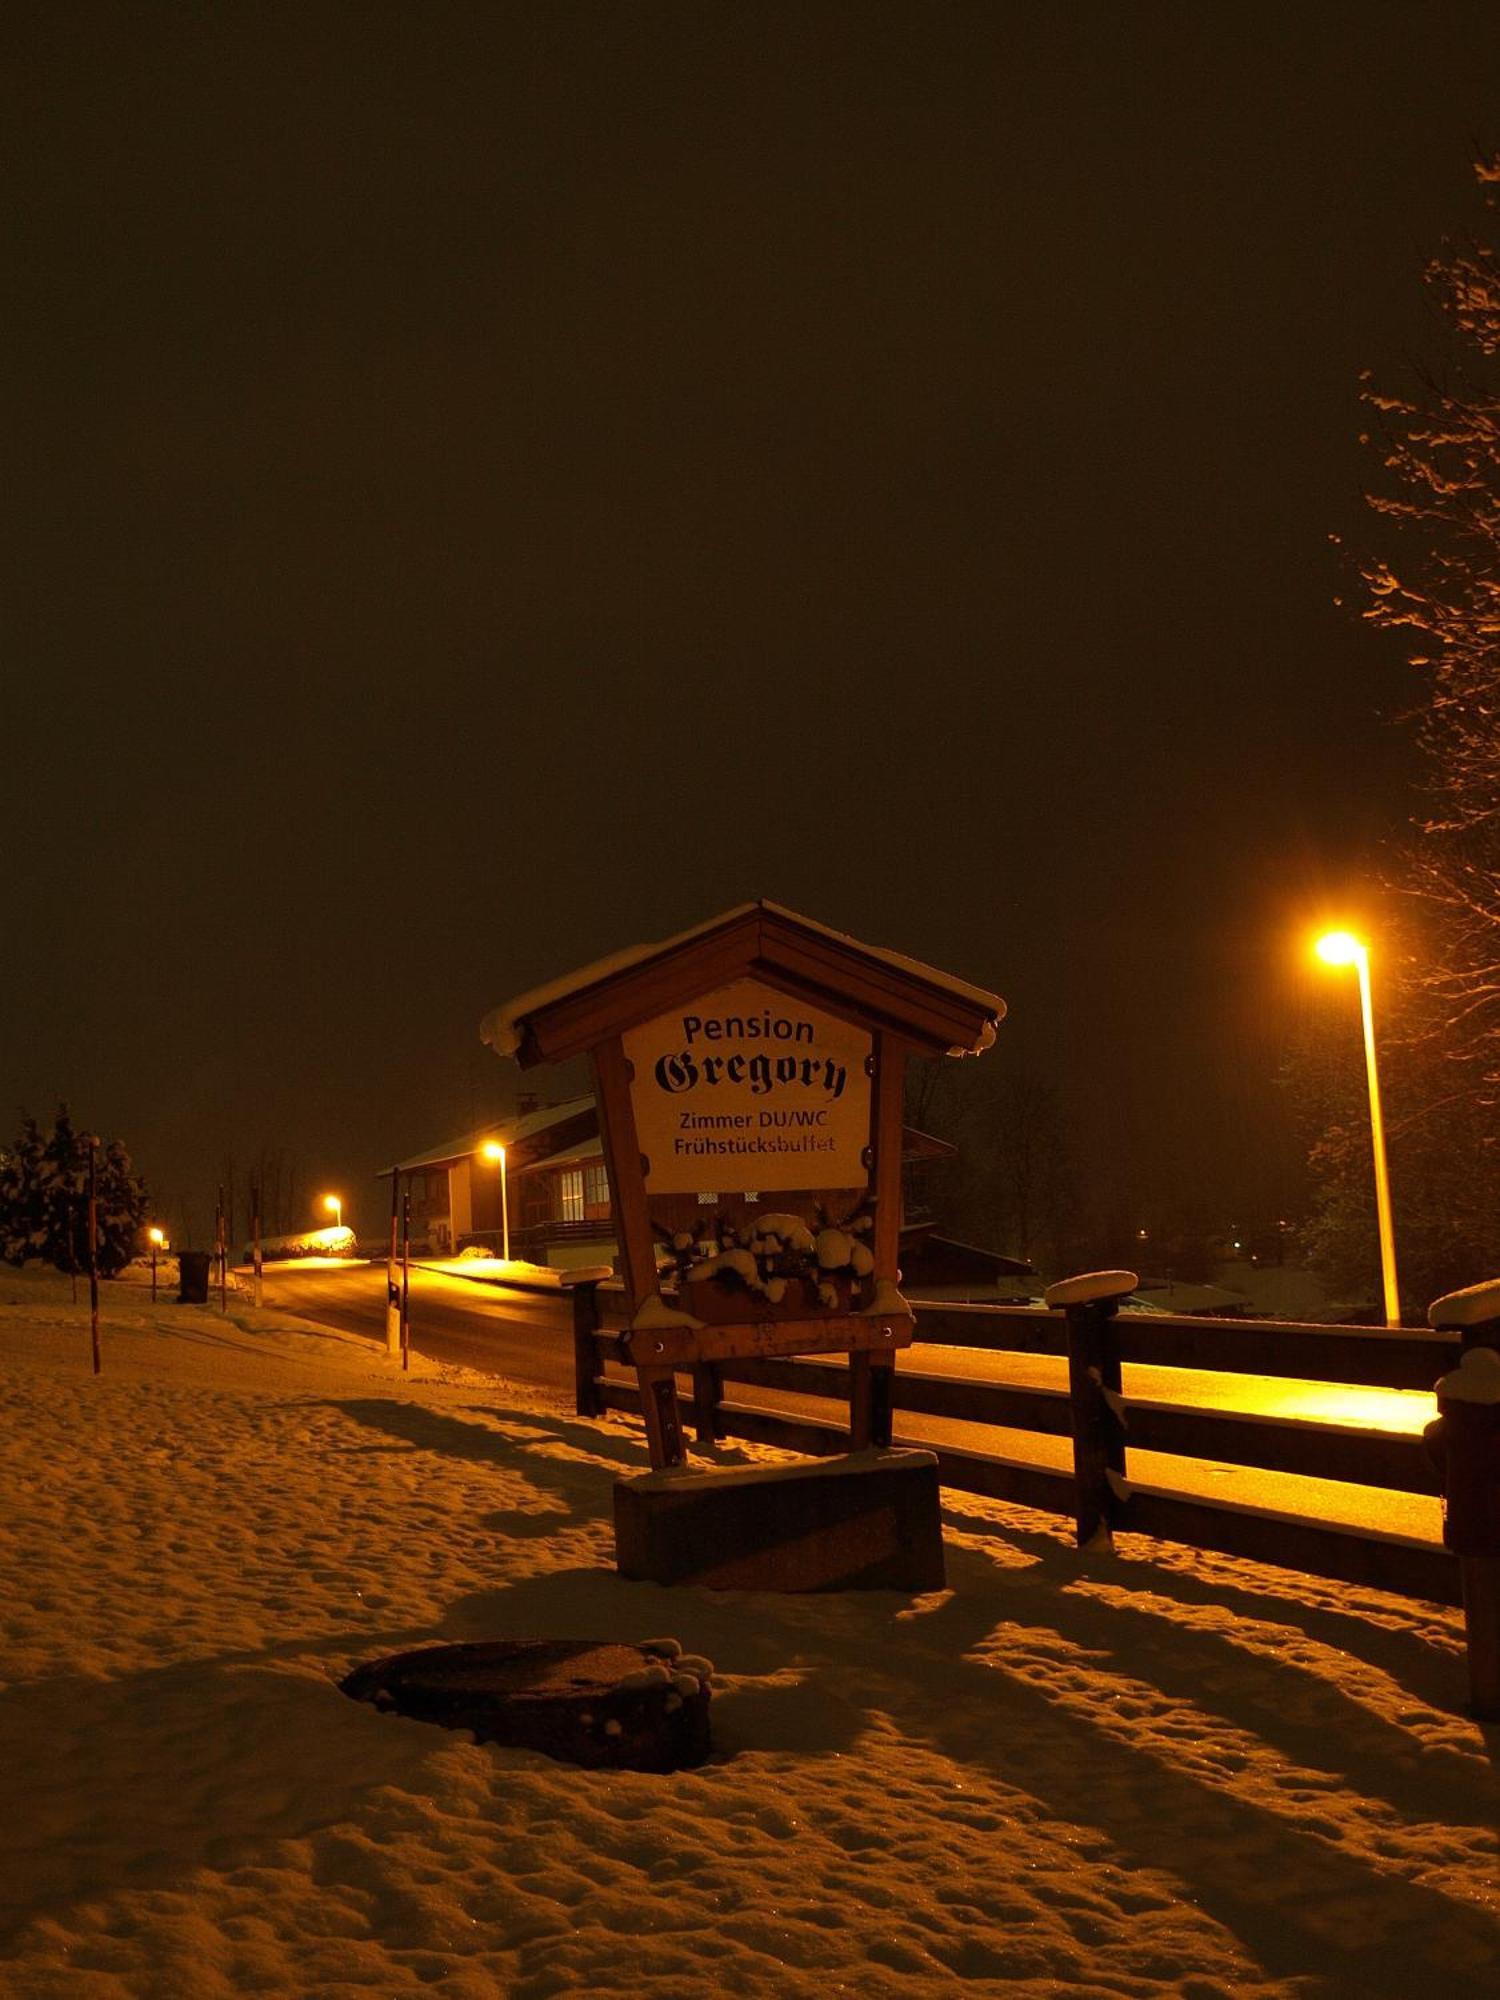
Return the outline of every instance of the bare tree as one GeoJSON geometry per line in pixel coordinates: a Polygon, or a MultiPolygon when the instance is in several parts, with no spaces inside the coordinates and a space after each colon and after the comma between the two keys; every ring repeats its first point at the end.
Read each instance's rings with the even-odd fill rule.
{"type": "MultiPolygon", "coordinates": [[[[1385,479],[1369,503],[1389,529],[1385,554],[1364,566],[1367,620],[1402,637],[1425,688],[1415,719],[1427,802],[1395,884],[1427,906],[1426,953],[1416,972],[1430,1006],[1412,1017],[1488,1103],[1500,1105],[1500,256],[1485,242],[1448,242],[1424,273],[1448,335],[1450,352],[1443,366],[1419,369],[1410,395],[1386,395],[1366,379],[1363,399],[1374,414],[1385,479]]],[[[1492,217],[1500,190],[1500,155],[1476,163],[1477,178],[1492,217]]]]}

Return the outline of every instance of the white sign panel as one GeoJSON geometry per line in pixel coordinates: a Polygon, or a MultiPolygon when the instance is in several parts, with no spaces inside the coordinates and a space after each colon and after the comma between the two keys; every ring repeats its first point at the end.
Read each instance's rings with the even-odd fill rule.
{"type": "Polygon", "coordinates": [[[624,1034],[623,1050],[633,1069],[631,1094],[640,1150],[648,1159],[647,1193],[756,1192],[765,1189],[851,1189],[868,1184],[871,1036],[828,1014],[748,978],[724,986],[624,1034]]]}

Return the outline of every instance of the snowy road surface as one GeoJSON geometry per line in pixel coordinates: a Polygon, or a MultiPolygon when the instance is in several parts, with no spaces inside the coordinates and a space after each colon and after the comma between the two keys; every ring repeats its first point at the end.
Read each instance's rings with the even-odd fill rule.
{"type": "MultiPolygon", "coordinates": [[[[454,2000],[723,2000],[952,2000],[1399,2000],[1494,1993],[1500,1980],[1496,1757],[1500,1736],[1467,1720],[1458,1613],[1132,1536],[1116,1557],[1079,1557],[1054,1518],[958,1494],[944,1508],[949,1588],[911,1600],[887,1592],[792,1598],[627,1584],[612,1569],[611,1483],[646,1463],[637,1426],[569,1417],[546,1394],[422,1359],[405,1379],[368,1342],[232,1303],[228,1317],[104,1287],[104,1375],[90,1375],[86,1308],[67,1304],[67,1281],[0,1279],[0,1992],[9,2000],[334,2000],[428,1993],[454,2000]],[[715,1662],[714,1761],[671,1778],[591,1773],[379,1713],[337,1692],[350,1664],[396,1648],[474,1636],[642,1638],[669,1633],[715,1662]]],[[[724,1464],[771,1456],[731,1445],[724,1464]]]]}
{"type": "MultiPolygon", "coordinates": [[[[509,1380],[573,1394],[573,1364],[570,1305],[566,1298],[522,1292],[413,1267],[410,1280],[411,1340],[415,1350],[431,1358],[503,1375],[509,1380]]],[[[339,1268],[265,1268],[264,1297],[268,1305],[311,1316],[384,1344],[386,1277],[384,1264],[359,1263],[339,1268]]]]}
{"type": "MultiPolygon", "coordinates": [[[[429,1271],[412,1272],[413,1344],[429,1357],[469,1366],[572,1398],[571,1307],[566,1299],[515,1292],[429,1271]]],[[[1441,1508],[1436,1498],[1133,1450],[1128,1471],[1142,1483],[1436,1541],[1441,1537],[1441,1508]]],[[[1268,1378],[1128,1366],[1123,1373],[1127,1397],[1276,1415],[1328,1420],[1414,1433],[1436,1413],[1432,1397],[1411,1392],[1347,1389],[1268,1378]]],[[[383,1341],[385,1267],[360,1265],[348,1268],[267,1272],[266,1300],[383,1341]]],[[[1065,1389],[1066,1365],[1060,1358],[921,1345],[901,1357],[900,1370],[971,1380],[1065,1389]]],[[[1068,1439],[899,1412],[896,1435],[911,1442],[948,1445],[1062,1468],[1071,1464],[1068,1439]]],[[[802,1397],[735,1384],[727,1392],[736,1402],[830,1420],[837,1408],[828,1398],[802,1397]]]]}

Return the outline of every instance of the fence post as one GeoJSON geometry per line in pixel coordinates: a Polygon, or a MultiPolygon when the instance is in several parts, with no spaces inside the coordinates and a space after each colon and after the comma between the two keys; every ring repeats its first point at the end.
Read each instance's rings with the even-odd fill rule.
{"type": "Polygon", "coordinates": [[[1442,1472],[1444,1492],[1443,1542],[1459,1556],[1464,1611],[1471,1712],[1478,1720],[1500,1721],[1500,1280],[1439,1298],[1428,1310],[1429,1324],[1441,1330],[1459,1332],[1463,1345],[1458,1365],[1435,1385],[1440,1417],[1427,1430],[1428,1444],[1442,1472]]]}
{"type": "Polygon", "coordinates": [[[578,1416],[594,1418],[604,1415],[604,1405],[599,1382],[599,1359],[595,1336],[600,1325],[597,1280],[587,1279],[571,1284],[575,1369],[575,1405],[578,1416]]]}
{"type": "Polygon", "coordinates": [[[1120,1300],[1134,1290],[1139,1280],[1133,1272],[1085,1273],[1050,1286],[1044,1295],[1048,1308],[1065,1310],[1074,1468],[1076,1533],[1079,1548],[1111,1548],[1111,1530],[1119,1505],[1109,1475],[1125,1476],[1125,1437],[1118,1338],[1114,1322],[1120,1300]]]}

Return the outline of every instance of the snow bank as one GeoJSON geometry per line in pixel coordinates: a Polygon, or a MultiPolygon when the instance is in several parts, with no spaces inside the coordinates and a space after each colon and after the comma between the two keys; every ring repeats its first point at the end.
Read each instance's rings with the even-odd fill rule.
{"type": "Polygon", "coordinates": [[[535,1264],[525,1260],[496,1258],[471,1245],[454,1259],[420,1259],[421,1270],[444,1273],[477,1282],[510,1285],[531,1290],[558,1291],[567,1283],[577,1283],[586,1280],[604,1281],[614,1276],[613,1265],[603,1264],[563,1268],[535,1264]]]}
{"type": "MultiPolygon", "coordinates": [[[[355,1233],[351,1226],[338,1224],[285,1235],[268,1236],[262,1239],[261,1250],[263,1261],[268,1261],[317,1256],[344,1259],[356,1255],[355,1233]]],[[[254,1245],[247,1242],[242,1249],[242,1261],[252,1262],[254,1245]]]]}
{"type": "MultiPolygon", "coordinates": [[[[638,1426],[584,1421],[496,1380],[420,1362],[406,1380],[369,1344],[266,1312],[152,1306],[138,1287],[105,1287],[103,1377],[89,1375],[86,1308],[68,1305],[66,1279],[0,1278],[0,1993],[22,2000],[335,2000],[426,1992],[462,2000],[589,1994],[687,2000],[1005,1995],[1006,2000],[1283,2000],[1489,1990],[1497,1961],[1495,1787],[1485,1736],[1458,1713],[1464,1682],[1458,1613],[1122,1536],[1129,1559],[1077,1559],[1062,1522],[957,1495],[946,1516],[951,1589],[911,1601],[884,1592],[794,1599],[625,1584],[611,1570],[611,1483],[647,1464],[638,1426]],[[526,1752],[495,1750],[346,1700],[335,1683],[358,1660],[443,1639],[584,1636],[638,1641],[674,1633],[669,1672],[714,1675],[715,1761],[669,1778],[585,1773],[526,1752]]],[[[776,1453],[721,1448],[721,1464],[775,1464],[776,1453]]]]}

